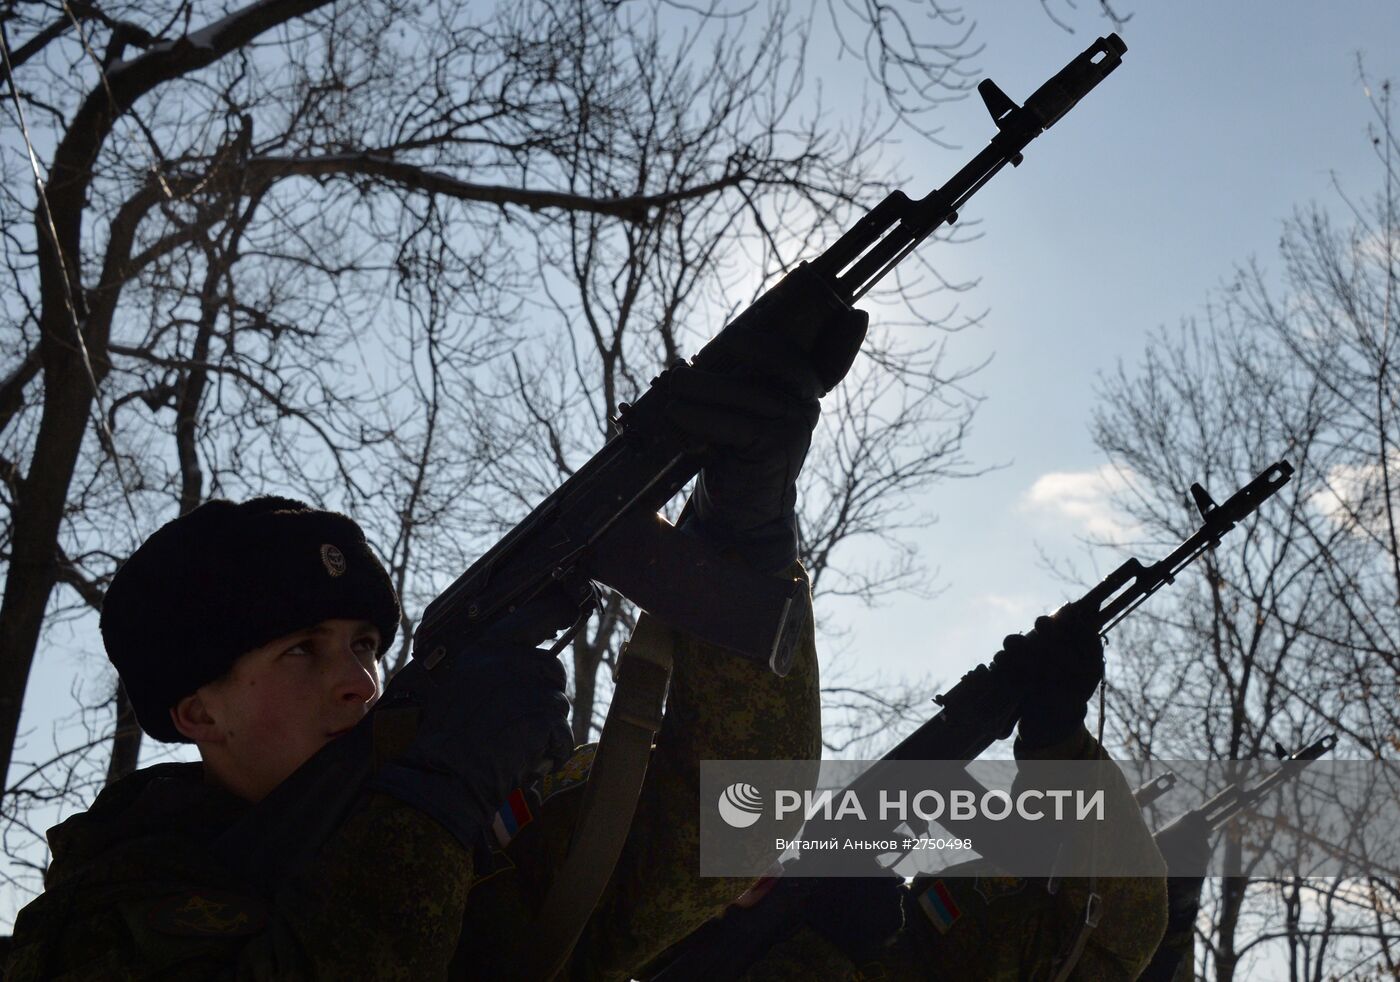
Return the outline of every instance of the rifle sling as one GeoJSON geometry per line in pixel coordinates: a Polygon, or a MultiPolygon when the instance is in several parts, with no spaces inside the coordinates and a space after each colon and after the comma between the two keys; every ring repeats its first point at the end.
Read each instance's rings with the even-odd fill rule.
{"type": "Polygon", "coordinates": [[[629,643],[622,648],[613,696],[584,792],[568,856],[556,873],[533,924],[524,936],[531,939],[531,949],[525,953],[522,979],[545,982],[556,977],[565,966],[610,879],[627,838],[643,784],[655,734],[659,730],[672,664],[668,646],[629,643]]]}
{"type": "MultiPolygon", "coordinates": [[[[1099,923],[1102,910],[1102,898],[1098,892],[1097,877],[1095,866],[1098,827],[1095,822],[1090,828],[1090,840],[1088,890],[1084,915],[1077,927],[1073,939],[1060,960],[1052,982],[1066,982],[1081,958],[1090,935],[1099,923]]],[[[1103,755],[1102,749],[1106,716],[1105,709],[1105,688],[1101,680],[1098,687],[1099,705],[1096,745],[1099,756],[1103,755]]]]}

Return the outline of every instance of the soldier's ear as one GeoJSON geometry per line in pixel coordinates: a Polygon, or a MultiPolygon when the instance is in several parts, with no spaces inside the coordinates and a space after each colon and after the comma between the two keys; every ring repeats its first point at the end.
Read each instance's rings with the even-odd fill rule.
{"type": "Polygon", "coordinates": [[[173,724],[181,735],[196,743],[219,742],[221,738],[220,730],[205,704],[199,690],[182,698],[169,710],[173,724]]]}

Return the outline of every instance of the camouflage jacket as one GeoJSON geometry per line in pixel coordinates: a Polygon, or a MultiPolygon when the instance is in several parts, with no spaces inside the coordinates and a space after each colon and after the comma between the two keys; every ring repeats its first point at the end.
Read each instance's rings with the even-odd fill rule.
{"type": "Polygon", "coordinates": [[[6,980],[232,979],[387,976],[426,977],[451,954],[472,871],[462,846],[431,819],[391,799],[372,796],[306,868],[270,897],[252,891],[208,853],[207,844],[249,806],[244,801],[204,783],[200,764],[167,764],[141,770],[103,791],[90,810],[66,821],[48,833],[53,856],[45,892],[19,913],[6,980]]]}
{"type": "MultiPolygon", "coordinates": [[[[572,980],[625,980],[656,956],[718,913],[752,884],[747,880],[699,877],[699,762],[707,759],[818,759],[820,755],[820,705],[815,648],[809,625],[790,675],[783,678],[643,617],[628,647],[667,645],[674,654],[674,669],[666,713],[630,832],[617,868],[576,949],[567,974],[572,980]]],[[[522,828],[472,887],[454,974],[463,978],[510,978],[519,953],[534,942],[529,930],[532,917],[568,849],[592,748],[585,748],[563,772],[543,782],[539,818],[522,828]]]]}
{"type": "MultiPolygon", "coordinates": [[[[20,913],[5,979],[185,979],[512,978],[515,955],[531,943],[529,925],[568,846],[592,750],[585,748],[523,796],[535,806],[512,839],[475,873],[470,856],[434,821],[388,797],[372,796],[342,827],[310,865],[269,896],[251,891],[210,856],[206,845],[249,805],[203,782],[199,764],[166,764],[145,769],[104,790],[91,808],[49,831],[53,856],[44,893],[20,913]]],[[[698,765],[705,758],[819,757],[819,699],[814,644],[809,627],[792,672],[784,679],[642,616],[630,645],[669,645],[675,668],[666,709],[628,842],[607,890],[584,932],[567,972],[572,979],[626,979],[631,971],[714,915],[749,885],[747,881],[698,878],[698,765]]]]}

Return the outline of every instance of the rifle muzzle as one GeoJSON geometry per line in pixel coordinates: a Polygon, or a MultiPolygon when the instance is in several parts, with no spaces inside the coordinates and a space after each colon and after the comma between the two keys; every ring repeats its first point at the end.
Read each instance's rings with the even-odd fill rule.
{"type": "Polygon", "coordinates": [[[1121,64],[1122,56],[1127,50],[1125,42],[1115,33],[1098,39],[1090,46],[1025,100],[1025,108],[1032,110],[1039,119],[1042,129],[1048,129],[1081,99],[1121,64]]]}

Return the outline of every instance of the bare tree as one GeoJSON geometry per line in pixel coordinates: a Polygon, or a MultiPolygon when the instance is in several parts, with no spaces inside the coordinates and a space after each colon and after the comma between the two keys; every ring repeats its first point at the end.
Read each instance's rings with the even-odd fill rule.
{"type": "MultiPolygon", "coordinates": [[[[1141,753],[1165,758],[1240,759],[1269,754],[1275,742],[1296,746],[1330,729],[1343,735],[1342,755],[1390,759],[1400,750],[1396,652],[1400,647],[1400,561],[1395,519],[1400,503],[1400,346],[1396,302],[1400,214],[1395,192],[1397,154],[1387,83],[1375,97],[1376,127],[1371,136],[1381,168],[1380,190],[1365,204],[1340,196],[1350,220],[1341,228],[1318,206],[1293,215],[1281,240],[1281,277],[1254,263],[1239,270],[1200,320],[1153,338],[1141,364],[1104,380],[1094,438],[1126,478],[1118,503],[1148,545],[1180,538],[1196,521],[1187,487],[1194,480],[1230,488],[1281,456],[1292,461],[1297,473],[1280,497],[1203,562],[1203,569],[1123,627],[1111,699],[1114,724],[1141,753]]],[[[1376,958],[1387,964],[1399,931],[1391,889],[1353,881],[1253,881],[1223,878],[1211,894],[1199,966],[1209,978],[1233,979],[1266,949],[1282,949],[1295,979],[1351,978],[1351,966],[1376,958]]]]}
{"type": "MultiPolygon", "coordinates": [[[[0,615],[0,757],[10,764],[31,664],[45,631],[72,620],[90,625],[114,569],[154,527],[212,497],[278,492],[349,510],[362,520],[406,603],[403,640],[388,668],[401,663],[423,603],[602,442],[619,403],[635,396],[661,366],[688,352],[774,277],[830,239],[893,180],[878,159],[887,130],[872,115],[842,131],[806,94],[806,50],[815,15],[832,19],[864,54],[895,115],[912,111],[910,92],[957,94],[964,79],[968,29],[954,13],[927,2],[827,7],[539,0],[484,9],[465,3],[351,5],[267,0],[206,19],[187,4],[9,4],[1,15],[7,136],[0,152],[5,354],[0,365],[0,555],[7,573],[0,615]],[[949,35],[930,47],[887,17],[928,13],[949,35]]],[[[877,332],[866,362],[829,410],[804,488],[803,549],[819,592],[874,597],[918,584],[919,565],[893,533],[916,521],[908,496],[938,477],[969,472],[960,449],[974,402],[940,343],[910,352],[877,332]],[[887,557],[862,570],[845,557],[862,536],[886,544],[887,557]]],[[[574,648],[578,736],[586,736],[598,710],[595,678],[633,614],[617,596],[574,648]]],[[[91,739],[54,762],[90,761],[116,709],[117,727],[104,774],[114,778],[136,765],[140,738],[119,695],[91,739]]],[[[95,783],[19,759],[6,814],[16,820],[24,787],[79,805],[95,783]]],[[[893,290],[923,323],[957,326],[909,279],[893,290]]],[[[863,688],[898,714],[908,700],[863,688]]],[[[11,831],[35,845],[40,828],[11,831]]]]}

